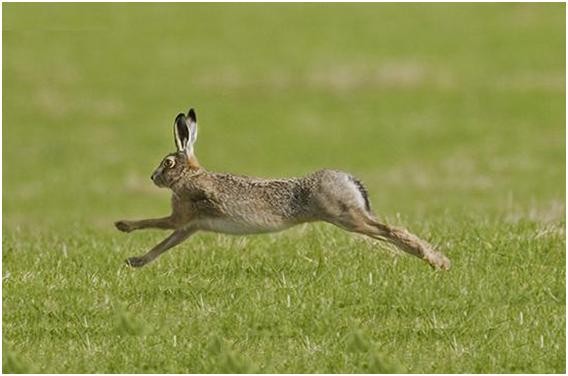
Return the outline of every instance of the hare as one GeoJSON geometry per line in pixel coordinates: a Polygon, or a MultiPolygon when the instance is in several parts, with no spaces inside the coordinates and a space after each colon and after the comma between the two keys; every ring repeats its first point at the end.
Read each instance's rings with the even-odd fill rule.
{"type": "Polygon", "coordinates": [[[450,268],[450,261],[425,241],[403,229],[380,223],[371,211],[367,192],[361,182],[348,173],[335,170],[323,169],[301,178],[277,179],[262,179],[236,175],[210,172],[201,167],[195,155],[194,147],[197,137],[197,119],[195,109],[190,109],[187,114],[179,113],[174,122],[174,138],[177,151],[166,156],[151,176],[151,180],[159,187],[172,189],[172,212],[168,217],[139,220],[122,220],[115,222],[116,229],[125,232],[149,228],[173,230],[173,233],[142,256],[127,258],[126,263],[134,268],[144,266],[171,248],[179,244],[198,231],[205,231],[230,234],[248,234],[280,231],[301,223],[320,221],[328,222],[348,231],[363,234],[375,239],[388,242],[405,251],[424,260],[434,268],[445,269],[450,268]]]}

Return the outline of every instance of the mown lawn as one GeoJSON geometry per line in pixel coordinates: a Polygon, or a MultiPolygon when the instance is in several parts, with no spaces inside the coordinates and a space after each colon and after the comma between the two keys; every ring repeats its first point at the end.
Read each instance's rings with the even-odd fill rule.
{"type": "Polygon", "coordinates": [[[565,134],[565,4],[321,4],[177,4],[173,5],[61,4],[3,4],[3,132],[2,315],[3,372],[74,373],[187,373],[234,372],[331,373],[564,373],[566,369],[565,134]],[[124,266],[124,258],[142,253],[166,236],[158,231],[121,234],[111,226],[114,219],[162,216],[169,211],[169,194],[153,186],[148,177],[163,155],[174,149],[171,126],[176,113],[196,107],[200,126],[196,154],[207,169],[259,176],[298,176],[325,166],[351,171],[366,183],[374,210],[387,222],[406,227],[440,247],[454,262],[450,272],[435,272],[417,259],[324,224],[301,226],[283,233],[245,237],[199,234],[140,271],[124,266]]]}

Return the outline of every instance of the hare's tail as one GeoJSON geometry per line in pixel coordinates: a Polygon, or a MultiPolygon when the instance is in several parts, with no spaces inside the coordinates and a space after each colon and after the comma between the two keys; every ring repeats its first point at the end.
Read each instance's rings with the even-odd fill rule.
{"type": "Polygon", "coordinates": [[[349,174],[349,178],[351,181],[356,187],[360,193],[364,201],[366,211],[370,213],[371,213],[371,208],[367,190],[361,181],[354,177],[350,175],[349,174]]]}

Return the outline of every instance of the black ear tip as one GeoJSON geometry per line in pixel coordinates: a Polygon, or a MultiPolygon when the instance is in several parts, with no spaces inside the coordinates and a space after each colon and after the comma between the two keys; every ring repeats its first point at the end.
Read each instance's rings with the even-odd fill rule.
{"type": "Polygon", "coordinates": [[[188,112],[188,117],[195,122],[197,121],[196,113],[194,109],[192,108],[190,108],[188,112]]]}
{"type": "Polygon", "coordinates": [[[180,113],[176,116],[175,121],[175,123],[177,123],[181,120],[184,120],[185,118],[185,114],[181,113],[180,113]]]}

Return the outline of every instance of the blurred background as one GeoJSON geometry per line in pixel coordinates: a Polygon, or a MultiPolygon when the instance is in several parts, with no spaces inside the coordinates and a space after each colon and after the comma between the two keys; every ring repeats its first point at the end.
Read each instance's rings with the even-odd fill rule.
{"type": "Polygon", "coordinates": [[[257,372],[372,373],[400,372],[469,373],[565,372],[565,254],[565,123],[565,4],[71,4],[3,4],[3,117],[3,372],[209,373],[257,372]],[[387,222],[407,227],[443,250],[455,265],[449,273],[435,273],[414,257],[401,256],[326,224],[299,227],[278,235],[239,237],[202,234],[142,270],[130,270],[121,261],[144,251],[164,237],[159,230],[123,235],[113,228],[114,220],[168,215],[170,192],[155,187],[148,178],[166,153],[174,150],[172,126],[175,115],[191,107],[197,110],[200,130],[195,153],[208,170],[267,177],[299,176],[324,167],[348,170],[366,183],[374,210],[387,222]]]}
{"type": "Polygon", "coordinates": [[[210,170],[276,177],[301,175],[323,166],[349,170],[366,181],[375,209],[385,217],[402,216],[507,215],[536,212],[540,215],[563,216],[565,183],[565,16],[563,4],[396,4],[244,4],[80,4],[3,4],[3,228],[65,226],[76,223],[112,230],[111,222],[118,217],[158,215],[168,212],[168,192],[154,187],[148,178],[164,154],[174,149],[171,126],[176,113],[196,107],[200,129],[196,152],[202,164],[210,170]]]}

